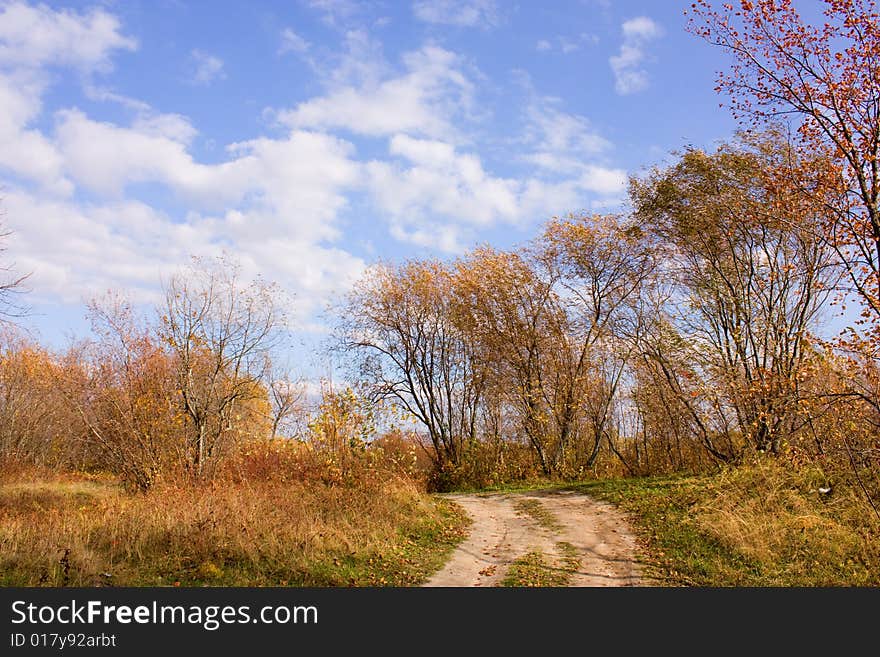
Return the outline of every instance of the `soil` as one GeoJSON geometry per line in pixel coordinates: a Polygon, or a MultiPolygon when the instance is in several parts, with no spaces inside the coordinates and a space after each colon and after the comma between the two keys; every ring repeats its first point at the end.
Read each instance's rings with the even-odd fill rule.
{"type": "Polygon", "coordinates": [[[629,586],[643,585],[637,554],[636,541],[621,513],[610,505],[571,491],[535,491],[522,493],[478,494],[460,494],[448,496],[463,507],[473,521],[468,537],[462,542],[445,566],[424,585],[431,587],[499,586],[513,561],[529,553],[540,552],[549,564],[562,563],[565,555],[559,543],[566,543],[569,557],[575,550],[579,564],[570,575],[569,586],[582,587],[629,586]],[[539,513],[529,513],[525,508],[531,505],[534,509],[536,501],[540,506],[539,513]]]}

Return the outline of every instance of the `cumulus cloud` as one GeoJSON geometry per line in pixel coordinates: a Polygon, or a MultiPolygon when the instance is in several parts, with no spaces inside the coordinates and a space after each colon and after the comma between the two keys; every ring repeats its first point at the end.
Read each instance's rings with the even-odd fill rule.
{"type": "Polygon", "coordinates": [[[428,23],[466,27],[480,27],[487,28],[496,26],[499,21],[499,12],[495,0],[419,0],[413,4],[413,12],[417,19],[428,23]]]}
{"type": "Polygon", "coordinates": [[[23,2],[11,2],[0,7],[0,65],[22,67],[37,67],[51,65],[62,65],[86,71],[109,68],[111,53],[116,50],[135,50],[138,42],[120,32],[121,26],[117,18],[96,7],[82,13],[71,10],[54,10],[44,5],[31,6],[23,2]]]}
{"type": "MultiPolygon", "coordinates": [[[[134,49],[135,41],[122,35],[118,19],[100,10],[81,13],[11,2],[0,9],[0,166],[5,222],[13,232],[9,246],[21,271],[32,271],[31,284],[35,301],[75,303],[107,287],[128,288],[140,301],[154,301],[160,274],[169,272],[192,254],[215,255],[225,248],[234,252],[245,268],[276,280],[296,294],[301,315],[315,308],[333,291],[344,289],[365,265],[359,258],[329,243],[339,239],[338,217],[348,203],[347,190],[357,182],[359,166],[353,159],[353,145],[330,135],[296,129],[277,139],[260,137],[227,146],[227,157],[209,165],[198,161],[190,151],[198,130],[185,115],[157,112],[147,102],[111,91],[95,82],[95,76],[110,68],[112,51],[134,49]],[[82,91],[91,101],[117,103],[133,114],[128,122],[97,121],[79,108],[56,109],[40,127],[35,127],[44,114],[44,97],[51,81],[47,67],[72,67],[86,74],[82,91]],[[139,182],[168,189],[179,200],[163,212],[136,196],[139,182]]],[[[222,61],[195,50],[196,59],[207,66],[197,78],[205,82],[222,74],[222,61]]]]}
{"type": "Polygon", "coordinates": [[[369,75],[360,75],[359,83],[339,85],[326,95],[308,100],[289,110],[277,112],[279,122],[295,128],[342,129],[358,134],[372,136],[388,136],[401,132],[419,134],[432,137],[448,137],[455,132],[453,124],[455,118],[465,112],[470,105],[474,87],[463,71],[461,59],[455,54],[437,46],[428,45],[417,51],[406,54],[403,59],[404,73],[376,78],[378,66],[372,68],[369,75]]]}
{"type": "Polygon", "coordinates": [[[485,169],[480,158],[475,154],[458,152],[453,145],[445,142],[395,135],[389,142],[389,154],[397,159],[393,162],[374,160],[367,164],[368,186],[378,207],[390,218],[391,234],[397,239],[450,252],[460,252],[477,231],[499,224],[521,227],[541,217],[564,212],[576,207],[586,191],[602,195],[619,194],[625,184],[625,173],[618,169],[609,169],[596,165],[583,165],[574,170],[575,175],[558,182],[529,178],[507,178],[493,175],[485,169]]]}
{"type": "Polygon", "coordinates": [[[73,193],[73,186],[63,173],[61,157],[53,143],[32,126],[42,113],[42,98],[48,83],[46,67],[63,66],[75,69],[85,75],[109,69],[111,56],[115,51],[136,49],[137,41],[123,34],[118,19],[98,8],[79,13],[71,10],[54,10],[44,5],[32,6],[22,2],[9,2],[0,6],[0,108],[0,168],[21,178],[37,182],[49,193],[64,196],[73,193]]]}
{"type": "Polygon", "coordinates": [[[59,195],[68,195],[74,191],[70,181],[64,176],[61,157],[54,145],[39,131],[28,127],[41,113],[43,84],[25,73],[0,75],[0,106],[3,110],[0,114],[0,168],[20,177],[37,182],[48,192],[59,195]]]}
{"type": "Polygon", "coordinates": [[[207,85],[216,80],[225,78],[224,65],[222,59],[198,49],[193,49],[190,54],[193,66],[193,71],[191,80],[194,84],[203,85],[207,85]]]}
{"type": "Polygon", "coordinates": [[[233,211],[221,217],[191,216],[182,222],[139,201],[127,200],[102,204],[91,204],[41,198],[14,188],[3,195],[13,231],[10,246],[15,251],[17,268],[33,272],[29,281],[35,300],[75,304],[107,289],[124,289],[138,303],[156,303],[159,299],[158,280],[166,278],[192,255],[217,256],[231,246],[245,273],[252,275],[259,273],[295,293],[295,319],[304,323],[328,296],[346,289],[364,269],[365,263],[342,249],[324,246],[289,234],[268,241],[259,234],[240,230],[238,224],[247,224],[247,218],[233,211]],[[234,242],[229,237],[237,232],[234,242]]]}
{"type": "Polygon", "coordinates": [[[645,16],[640,16],[624,22],[622,26],[623,39],[618,53],[608,59],[615,77],[615,89],[618,94],[625,95],[635,93],[647,87],[649,81],[647,73],[642,66],[647,56],[645,48],[649,42],[658,38],[663,34],[662,28],[651,19],[645,16]]]}

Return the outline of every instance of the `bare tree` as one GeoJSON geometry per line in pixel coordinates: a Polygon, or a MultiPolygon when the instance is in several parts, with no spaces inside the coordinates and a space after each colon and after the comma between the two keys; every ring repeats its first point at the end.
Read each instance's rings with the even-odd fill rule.
{"type": "Polygon", "coordinates": [[[189,267],[172,277],[165,287],[165,311],[161,333],[176,358],[177,382],[183,410],[190,428],[188,440],[188,466],[196,476],[204,475],[210,462],[219,456],[227,440],[234,437],[238,419],[249,403],[260,401],[266,403],[266,385],[271,363],[270,354],[279,341],[284,319],[277,288],[259,279],[246,283],[242,281],[239,265],[224,256],[216,259],[195,258],[189,267]]]}
{"type": "Polygon", "coordinates": [[[287,438],[297,433],[302,429],[297,426],[298,419],[304,421],[306,394],[306,385],[302,380],[294,377],[289,367],[282,367],[273,363],[268,374],[267,388],[269,405],[269,417],[271,424],[270,438],[276,438],[282,430],[287,438]]]}
{"type": "MultiPolygon", "coordinates": [[[[24,284],[30,274],[21,275],[14,273],[14,266],[5,264],[0,267],[0,322],[7,322],[12,319],[21,317],[27,314],[28,308],[15,300],[15,295],[24,292],[24,284]]],[[[11,231],[6,229],[0,223],[0,254],[6,253],[5,240],[11,235],[11,231]]]]}

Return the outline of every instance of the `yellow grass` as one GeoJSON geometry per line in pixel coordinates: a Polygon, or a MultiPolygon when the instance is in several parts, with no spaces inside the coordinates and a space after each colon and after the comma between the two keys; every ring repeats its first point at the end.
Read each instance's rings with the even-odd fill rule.
{"type": "Polygon", "coordinates": [[[67,477],[38,481],[22,478],[0,484],[0,583],[7,585],[89,586],[106,585],[313,585],[414,584],[439,564],[444,554],[460,537],[464,519],[443,502],[421,492],[413,483],[401,478],[341,485],[309,481],[280,483],[276,481],[226,482],[200,486],[158,486],[145,495],[129,495],[113,483],[67,477]]]}

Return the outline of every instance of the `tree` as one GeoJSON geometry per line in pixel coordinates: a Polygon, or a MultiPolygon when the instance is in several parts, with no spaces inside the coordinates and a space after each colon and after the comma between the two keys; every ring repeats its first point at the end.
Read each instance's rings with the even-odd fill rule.
{"type": "Polygon", "coordinates": [[[266,376],[271,366],[271,351],[280,341],[280,331],[285,322],[276,287],[257,278],[249,283],[242,282],[239,266],[224,256],[213,260],[195,258],[189,267],[172,277],[165,288],[165,307],[160,334],[174,355],[177,385],[183,411],[189,425],[186,453],[189,470],[197,476],[203,475],[211,462],[219,457],[226,443],[235,438],[251,405],[259,403],[266,408],[266,376]]]}
{"type": "Polygon", "coordinates": [[[563,348],[554,352],[560,360],[557,366],[557,400],[552,405],[559,431],[559,447],[564,451],[579,411],[587,415],[592,441],[584,465],[591,468],[597,457],[604,437],[614,449],[612,432],[613,408],[633,346],[632,338],[643,286],[654,270],[654,256],[640,229],[616,216],[571,216],[564,220],[553,220],[546,226],[542,241],[542,255],[558,273],[557,281],[560,301],[566,315],[566,329],[562,335],[563,348]]]}
{"type": "Polygon", "coordinates": [[[354,356],[360,374],[368,384],[373,398],[393,401],[424,426],[430,440],[435,465],[439,473],[457,465],[467,444],[475,440],[478,411],[486,375],[454,316],[452,279],[448,268],[436,261],[411,261],[398,266],[378,265],[370,268],[348,297],[341,312],[340,343],[342,349],[354,356]]]}
{"type": "Polygon", "coordinates": [[[630,186],[635,215],[643,229],[653,235],[663,259],[662,277],[674,286],[655,322],[653,340],[647,340],[642,353],[654,360],[662,376],[688,410],[705,446],[715,456],[724,460],[738,456],[730,439],[730,426],[753,448],[778,452],[782,439],[793,431],[797,413],[799,376],[810,351],[810,331],[835,280],[830,251],[813,229],[818,209],[808,203],[791,182],[775,174],[788,163],[799,159],[786,142],[772,134],[743,137],[739,142],[721,145],[713,154],[689,148],[673,166],[655,170],[643,180],[633,179],[630,186]],[[727,450],[715,445],[714,435],[728,438],[727,450]]]}
{"type": "Polygon", "coordinates": [[[145,321],[137,317],[130,303],[121,296],[111,295],[88,303],[89,317],[96,339],[69,353],[63,385],[67,398],[86,429],[86,440],[97,464],[119,475],[123,483],[132,490],[147,491],[162,474],[168,474],[180,466],[184,452],[180,439],[182,417],[178,409],[173,358],[163,347],[145,321]]]}
{"type": "Polygon", "coordinates": [[[295,380],[289,367],[278,367],[274,362],[269,370],[267,387],[271,427],[270,437],[275,439],[283,429],[285,437],[290,437],[302,429],[296,425],[305,415],[304,408],[307,389],[305,383],[301,380],[295,380]]]}
{"type": "Polygon", "coordinates": [[[500,251],[489,248],[480,248],[455,264],[455,313],[465,334],[474,346],[477,361],[490,371],[493,379],[500,379],[507,392],[508,408],[516,415],[518,427],[533,449],[545,474],[554,474],[556,467],[555,441],[557,434],[552,425],[553,417],[548,406],[548,396],[554,392],[547,379],[550,356],[560,345],[559,338],[564,329],[564,316],[553,289],[555,280],[553,271],[539,271],[540,264],[529,251],[500,251]]]}
{"type": "Polygon", "coordinates": [[[47,351],[25,337],[21,331],[10,325],[0,325],[0,457],[11,460],[52,464],[61,463],[73,452],[72,445],[58,438],[76,428],[58,391],[61,368],[47,351]]]}
{"type": "Polygon", "coordinates": [[[735,116],[759,125],[785,118],[793,120],[800,137],[799,149],[802,156],[825,158],[828,165],[820,170],[791,170],[794,180],[821,212],[818,225],[827,244],[835,251],[862,306],[869,344],[854,341],[869,357],[877,358],[880,347],[880,196],[880,63],[880,22],[873,0],[825,0],[825,23],[819,27],[806,22],[790,0],[740,0],[737,10],[727,3],[718,11],[706,0],[698,0],[689,30],[732,54],[734,60],[729,73],[720,73],[718,90],[728,94],[735,116]]]}

